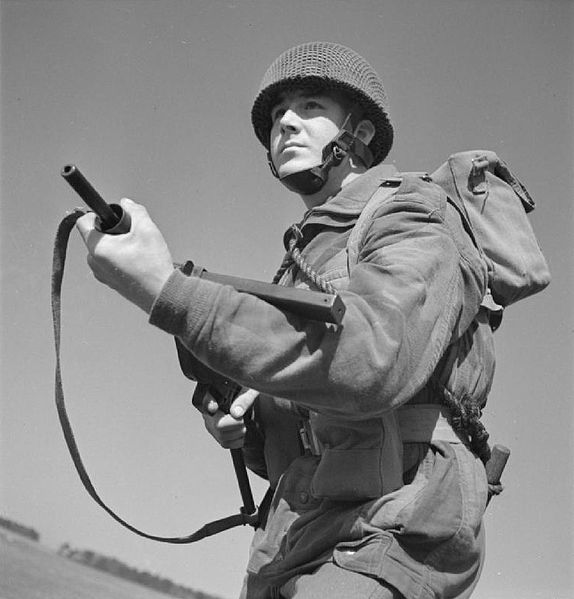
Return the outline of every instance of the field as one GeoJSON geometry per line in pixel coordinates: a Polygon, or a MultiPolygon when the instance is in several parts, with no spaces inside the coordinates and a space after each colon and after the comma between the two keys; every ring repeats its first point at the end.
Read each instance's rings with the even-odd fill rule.
{"type": "Polygon", "coordinates": [[[21,538],[17,535],[0,532],[0,599],[166,599],[166,595],[69,560],[34,542],[21,538]]]}

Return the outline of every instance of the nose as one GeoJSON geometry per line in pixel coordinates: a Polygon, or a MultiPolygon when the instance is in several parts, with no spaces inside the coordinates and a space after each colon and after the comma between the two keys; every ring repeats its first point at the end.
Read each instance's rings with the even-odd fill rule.
{"type": "Polygon", "coordinates": [[[280,126],[281,132],[294,131],[298,131],[300,128],[300,118],[295,111],[291,108],[287,108],[281,117],[279,122],[280,126]]]}

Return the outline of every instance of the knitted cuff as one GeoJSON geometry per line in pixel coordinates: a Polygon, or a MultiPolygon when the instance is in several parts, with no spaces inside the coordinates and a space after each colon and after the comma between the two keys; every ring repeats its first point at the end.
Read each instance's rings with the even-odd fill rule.
{"type": "Polygon", "coordinates": [[[181,336],[185,334],[186,338],[194,339],[196,330],[200,327],[215,302],[215,297],[220,289],[220,285],[194,276],[187,276],[178,270],[174,270],[154,302],[150,311],[149,320],[151,324],[174,336],[181,336]]]}

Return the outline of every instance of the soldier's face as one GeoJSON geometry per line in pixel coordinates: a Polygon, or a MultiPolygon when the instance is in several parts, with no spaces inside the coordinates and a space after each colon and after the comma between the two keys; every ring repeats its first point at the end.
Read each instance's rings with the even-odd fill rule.
{"type": "Polygon", "coordinates": [[[314,167],[322,163],[322,150],[337,134],[347,114],[342,102],[332,94],[314,93],[310,94],[301,89],[282,93],[271,112],[272,126],[270,134],[270,153],[279,178],[314,167]]]}

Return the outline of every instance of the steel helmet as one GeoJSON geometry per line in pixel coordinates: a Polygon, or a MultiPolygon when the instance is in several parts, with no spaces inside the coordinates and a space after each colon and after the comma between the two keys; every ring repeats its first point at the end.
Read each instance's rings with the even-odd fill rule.
{"type": "Polygon", "coordinates": [[[388,113],[388,101],[380,77],[365,59],[351,49],[339,44],[328,42],[309,42],[294,47],[284,52],[271,64],[263,78],[252,108],[251,117],[256,136],[266,149],[269,151],[271,123],[270,113],[279,93],[292,87],[317,87],[321,89],[333,89],[345,92],[364,110],[364,117],[372,121],[375,127],[375,134],[369,146],[373,156],[373,164],[378,164],[386,157],[391,148],[393,140],[393,130],[388,113]]]}

